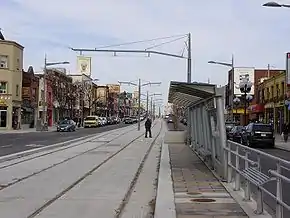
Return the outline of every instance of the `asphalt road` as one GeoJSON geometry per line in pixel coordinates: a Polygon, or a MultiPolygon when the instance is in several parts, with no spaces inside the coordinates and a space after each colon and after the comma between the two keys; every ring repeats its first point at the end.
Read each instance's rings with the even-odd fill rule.
{"type": "MultiPolygon", "coordinates": [[[[276,157],[290,161],[290,152],[276,148],[272,149],[258,148],[260,150],[276,157]]],[[[272,169],[273,170],[277,169],[276,168],[276,162],[267,158],[262,156],[261,159],[262,172],[268,175],[268,170],[272,169]]],[[[276,202],[268,195],[264,193],[264,202],[266,202],[267,206],[266,205],[267,210],[271,213],[275,213],[276,202]]],[[[290,205],[290,184],[285,182],[284,181],[282,190],[283,194],[283,200],[286,204],[290,205]]],[[[276,195],[276,182],[274,181],[265,185],[264,187],[273,194],[276,195]]],[[[290,171],[284,170],[282,170],[282,173],[285,177],[290,178],[290,171]]],[[[187,128],[183,124],[179,123],[178,129],[179,131],[184,130],[187,128]]],[[[250,154],[250,159],[257,161],[257,155],[253,154],[250,154]]],[[[284,217],[290,217],[290,212],[285,210],[284,211],[284,217]]],[[[168,125],[168,129],[170,130],[174,130],[173,126],[174,125],[170,123],[166,125],[168,125]]],[[[235,159],[232,155],[232,160],[234,166],[235,164],[235,159]]],[[[252,186],[252,190],[255,194],[256,193],[256,189],[252,186]]],[[[241,160],[241,166],[243,170],[244,165],[241,160]]],[[[239,153],[243,154],[243,151],[239,153]]],[[[234,150],[234,145],[233,148],[234,150]]]]}
{"type": "Polygon", "coordinates": [[[115,125],[111,125],[103,127],[97,128],[81,128],[74,132],[42,132],[20,133],[9,133],[0,135],[0,156],[8,155],[11,154],[27,150],[32,149],[36,147],[41,147],[46,146],[71,140],[86,136],[89,136],[94,134],[128,126],[128,124],[122,124],[115,125]]]}

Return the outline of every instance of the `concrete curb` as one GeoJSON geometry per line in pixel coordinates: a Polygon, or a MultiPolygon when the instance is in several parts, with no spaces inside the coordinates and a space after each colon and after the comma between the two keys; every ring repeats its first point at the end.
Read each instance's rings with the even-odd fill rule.
{"type": "Polygon", "coordinates": [[[69,146],[67,147],[76,146],[70,144],[78,142],[79,144],[80,142],[84,143],[93,139],[97,137],[102,137],[102,135],[106,134],[110,131],[116,131],[125,128],[135,127],[136,124],[133,124],[135,125],[121,127],[121,128],[110,130],[104,132],[88,135],[90,136],[85,136],[70,140],[63,142],[58,143],[42,147],[28,150],[12,154],[0,157],[0,163],[4,163],[3,162],[12,160],[20,158],[31,155],[37,153],[47,150],[50,150],[55,148],[62,147],[59,149],[61,149],[65,148],[62,146],[69,146]]]}
{"type": "Polygon", "coordinates": [[[157,194],[156,201],[155,209],[154,218],[176,218],[175,204],[174,197],[173,184],[171,175],[171,171],[169,153],[169,149],[168,144],[164,144],[164,140],[162,143],[161,157],[159,173],[158,180],[157,194]]]}
{"type": "Polygon", "coordinates": [[[216,172],[211,169],[209,165],[205,162],[204,162],[202,158],[196,151],[192,150],[202,161],[206,166],[212,173],[235,201],[237,202],[247,215],[250,218],[272,218],[272,217],[264,208],[264,213],[259,215],[254,213],[257,207],[257,202],[252,198],[251,197],[251,201],[245,201],[243,196],[244,194],[244,189],[243,191],[242,187],[240,191],[235,191],[233,187],[234,183],[230,183],[222,182],[220,177],[216,172]]]}
{"type": "Polygon", "coordinates": [[[0,163],[7,161],[8,161],[20,158],[31,155],[32,154],[38,153],[43,151],[48,150],[55,148],[60,147],[67,145],[68,147],[71,143],[78,142],[83,140],[87,141],[92,140],[90,139],[97,137],[95,136],[85,136],[83,137],[82,137],[59,143],[54,144],[47,146],[42,147],[28,150],[12,154],[1,157],[0,158],[0,163]]]}
{"type": "Polygon", "coordinates": [[[290,146],[289,148],[285,146],[281,145],[279,145],[275,144],[275,148],[286,151],[290,151],[290,146]]]}

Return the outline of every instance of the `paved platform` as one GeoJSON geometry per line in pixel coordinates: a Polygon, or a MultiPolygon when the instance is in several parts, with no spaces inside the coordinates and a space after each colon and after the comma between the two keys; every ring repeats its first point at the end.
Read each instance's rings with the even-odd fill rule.
{"type": "MultiPolygon", "coordinates": [[[[169,150],[169,156],[167,161],[170,161],[171,173],[173,192],[172,196],[174,205],[171,205],[167,213],[167,217],[175,218],[244,218],[248,217],[237,202],[235,201],[205,165],[189,147],[183,144],[163,144],[162,150],[169,150]],[[175,214],[170,214],[171,207],[175,207],[175,214]]],[[[161,167],[166,165],[166,163],[162,163],[166,160],[166,157],[161,159],[161,167]]],[[[167,200],[170,206],[169,194],[171,190],[167,190],[167,200]]],[[[160,205],[164,207],[163,211],[166,211],[165,205],[160,205]]],[[[163,216],[159,213],[158,218],[163,216]]],[[[162,197],[158,196],[161,200],[162,197]]],[[[160,169],[161,174],[162,169],[160,169]]],[[[158,201],[156,206],[158,206],[158,201]]]]}

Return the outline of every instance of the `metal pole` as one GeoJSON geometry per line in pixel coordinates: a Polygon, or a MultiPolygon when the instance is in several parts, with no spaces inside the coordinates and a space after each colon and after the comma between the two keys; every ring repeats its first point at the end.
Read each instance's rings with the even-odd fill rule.
{"type": "Polygon", "coordinates": [[[152,115],[153,107],[153,97],[151,97],[150,108],[150,115],[152,115]]]}
{"type": "Polygon", "coordinates": [[[246,112],[247,108],[247,93],[245,90],[244,96],[245,100],[244,98],[245,101],[244,106],[244,126],[246,126],[247,120],[247,116],[246,118],[247,114],[246,112]]]}
{"type": "Polygon", "coordinates": [[[192,62],[191,57],[191,33],[189,33],[188,36],[188,56],[187,71],[187,82],[190,83],[191,83],[191,60],[192,62]]]}
{"type": "Polygon", "coordinates": [[[149,93],[147,90],[147,96],[146,103],[147,113],[147,117],[149,112],[149,110],[148,112],[149,108],[149,93]]]}
{"type": "Polygon", "coordinates": [[[141,103],[141,79],[139,79],[138,86],[138,131],[140,131],[140,117],[141,103]]]}
{"type": "Polygon", "coordinates": [[[47,106],[46,108],[47,100],[47,91],[46,82],[47,66],[47,57],[45,53],[44,66],[44,70],[43,83],[44,89],[43,87],[44,93],[44,97],[43,101],[44,99],[43,106],[43,113],[42,113],[43,115],[42,120],[43,120],[43,124],[44,126],[47,122],[47,111],[46,113],[47,106]]]}
{"type": "Polygon", "coordinates": [[[233,104],[234,106],[233,102],[234,96],[234,56],[232,53],[231,68],[232,66],[231,71],[232,76],[231,77],[232,83],[231,87],[232,89],[232,93],[230,101],[231,101],[231,120],[233,123],[234,119],[233,104]]]}

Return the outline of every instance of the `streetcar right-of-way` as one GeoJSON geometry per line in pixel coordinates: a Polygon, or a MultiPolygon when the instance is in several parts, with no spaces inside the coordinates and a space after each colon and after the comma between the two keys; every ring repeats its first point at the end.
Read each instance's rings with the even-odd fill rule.
{"type": "Polygon", "coordinates": [[[48,217],[60,218],[87,217],[133,217],[137,217],[141,214],[145,215],[152,212],[149,202],[154,201],[155,181],[157,174],[157,167],[161,142],[164,131],[162,121],[156,120],[152,128],[153,138],[144,138],[144,131],[137,131],[136,125],[129,126],[121,129],[109,131],[105,134],[101,134],[86,140],[78,145],[76,144],[41,152],[24,157],[0,163],[0,205],[1,217],[17,218],[48,217]],[[140,192],[140,178],[147,179],[142,188],[146,190],[146,194],[140,192]],[[131,203],[130,198],[134,198],[131,203]]]}

